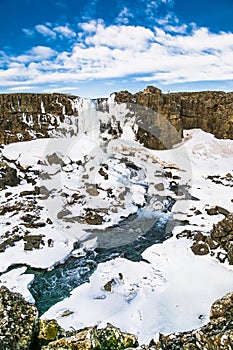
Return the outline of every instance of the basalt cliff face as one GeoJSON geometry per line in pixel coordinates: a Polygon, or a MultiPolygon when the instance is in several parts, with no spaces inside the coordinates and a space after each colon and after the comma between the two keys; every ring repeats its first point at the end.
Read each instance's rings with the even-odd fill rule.
{"type": "MultiPolygon", "coordinates": [[[[218,138],[233,138],[233,93],[217,92],[212,91],[171,93],[164,94],[156,87],[148,86],[144,91],[132,94],[127,91],[115,93],[115,104],[125,104],[129,114],[125,117],[134,118],[136,138],[147,147],[153,149],[159,149],[170,148],[181,140],[182,134],[184,129],[200,128],[205,131],[213,134],[218,138]]],[[[58,94],[4,94],[0,95],[0,127],[2,131],[0,135],[0,143],[6,144],[19,141],[26,141],[37,138],[67,135],[73,136],[77,133],[80,105],[85,104],[85,100],[74,96],[58,94]]],[[[91,101],[96,111],[109,112],[109,100],[105,98],[91,101]]],[[[113,127],[111,122],[106,125],[102,125],[103,130],[116,135],[121,133],[120,125],[113,127]]],[[[114,115],[109,116],[114,119],[114,115]]]]}
{"type": "MultiPolygon", "coordinates": [[[[135,104],[140,105],[155,111],[160,115],[162,122],[161,129],[166,130],[167,120],[177,131],[178,135],[172,130],[170,135],[171,145],[177,141],[179,135],[181,136],[183,130],[188,129],[199,128],[205,131],[213,134],[218,138],[233,138],[233,93],[217,92],[213,91],[195,92],[186,92],[162,94],[161,90],[153,86],[149,86],[142,92],[132,94],[127,91],[123,91],[116,94],[115,100],[119,103],[135,104]]],[[[138,132],[138,137],[148,148],[162,148],[156,139],[153,135],[149,135],[147,130],[139,127],[138,132]]],[[[154,125],[155,119],[152,117],[148,122],[154,125]]]]}
{"type": "MultiPolygon", "coordinates": [[[[14,142],[31,140],[36,138],[40,138],[54,136],[58,133],[62,134],[62,127],[63,123],[74,124],[77,116],[77,112],[74,106],[74,102],[77,97],[58,94],[37,94],[17,93],[15,94],[4,94],[0,95],[0,128],[1,132],[0,137],[0,143],[7,144],[14,142]]],[[[70,129],[71,137],[75,130],[75,124],[74,126],[73,130],[70,129]]]]}

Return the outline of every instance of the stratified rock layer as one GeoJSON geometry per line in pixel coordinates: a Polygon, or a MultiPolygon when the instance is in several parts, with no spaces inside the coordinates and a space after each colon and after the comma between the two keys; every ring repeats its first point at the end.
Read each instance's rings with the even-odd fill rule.
{"type": "MultiPolygon", "coordinates": [[[[186,92],[162,94],[161,90],[152,86],[148,86],[144,91],[132,94],[127,91],[122,91],[114,94],[116,103],[126,103],[132,118],[136,116],[136,121],[137,127],[135,131],[137,139],[147,147],[153,149],[166,149],[170,148],[175,144],[181,141],[182,134],[184,129],[200,128],[205,131],[213,134],[218,138],[233,138],[233,93],[217,92],[213,91],[195,92],[186,92]]],[[[0,129],[5,132],[0,133],[0,143],[6,144],[19,141],[25,141],[37,138],[56,136],[61,136],[63,127],[66,130],[66,135],[75,135],[77,131],[77,125],[70,126],[78,121],[78,113],[74,103],[80,99],[74,96],[59,94],[28,94],[4,94],[0,95],[0,129]],[[69,133],[66,128],[70,128],[69,133]]],[[[109,108],[107,99],[97,99],[95,102],[95,107],[97,111],[104,111],[108,112],[109,108]]],[[[108,130],[111,133],[116,136],[123,132],[118,124],[113,128],[111,121],[109,125],[100,125],[100,129],[108,130]]]]}
{"type": "Polygon", "coordinates": [[[14,94],[0,94],[0,130],[5,131],[0,133],[0,143],[7,144],[14,142],[31,140],[37,138],[50,137],[52,131],[58,129],[60,125],[64,122],[66,116],[71,116],[76,114],[72,107],[72,102],[76,98],[73,96],[68,96],[60,94],[41,94],[19,93],[14,94]]]}
{"type": "MultiPolygon", "coordinates": [[[[161,121],[159,126],[161,130],[165,130],[168,144],[172,145],[176,142],[178,137],[184,129],[200,128],[205,131],[213,134],[218,138],[233,138],[233,93],[218,92],[214,91],[194,92],[186,92],[162,94],[161,90],[149,85],[143,92],[132,94],[127,91],[122,91],[116,94],[115,100],[120,103],[124,102],[130,105],[140,105],[153,110],[159,114],[161,121]],[[168,124],[173,126],[177,131],[178,135],[174,131],[169,129],[168,124]]],[[[150,124],[150,128],[157,124],[155,115],[147,120],[142,118],[142,125],[138,131],[138,139],[143,142],[146,147],[158,149],[163,148],[161,144],[161,137],[158,130],[155,134],[160,137],[153,137],[153,131],[150,135],[149,130],[146,126],[150,124]]]]}

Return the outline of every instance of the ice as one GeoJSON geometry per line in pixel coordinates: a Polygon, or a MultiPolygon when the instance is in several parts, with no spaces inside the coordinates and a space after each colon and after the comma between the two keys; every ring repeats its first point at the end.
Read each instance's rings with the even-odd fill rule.
{"type": "Polygon", "coordinates": [[[172,332],[189,330],[200,326],[208,322],[209,309],[211,304],[215,299],[232,290],[232,272],[210,258],[204,259],[193,255],[190,249],[190,243],[185,239],[177,240],[173,238],[161,244],[153,245],[144,252],[142,257],[150,263],[141,262],[137,263],[120,258],[100,264],[90,279],[90,283],[85,284],[73,290],[71,297],[67,298],[53,306],[44,314],[42,318],[56,318],[65,329],[79,328],[96,324],[103,327],[108,321],[124,330],[138,335],[140,343],[147,343],[159,332],[172,332]],[[65,308],[75,312],[70,316],[65,318],[60,316],[65,308]],[[104,286],[112,280],[111,291],[105,291],[104,286]]]}
{"type": "MultiPolygon", "coordinates": [[[[2,154],[14,167],[18,164],[26,168],[31,166],[33,170],[38,170],[46,177],[36,183],[48,190],[48,197],[38,199],[40,221],[44,222],[49,218],[53,223],[42,228],[33,229],[29,227],[28,234],[43,235],[44,246],[29,251],[24,249],[23,237],[13,245],[0,254],[0,272],[2,272],[0,283],[15,291],[22,293],[26,299],[32,301],[32,297],[27,290],[34,276],[25,274],[26,268],[24,267],[4,273],[13,264],[24,264],[39,268],[50,269],[70,256],[76,257],[85,256],[85,251],[95,249],[98,245],[98,239],[89,233],[91,228],[102,230],[137,212],[146,220],[157,216],[168,204],[168,198],[173,197],[176,201],[172,209],[173,219],[188,221],[188,225],[175,227],[173,237],[161,244],[153,245],[143,253],[143,261],[135,263],[123,258],[118,258],[100,264],[90,279],[90,283],[85,283],[72,291],[72,295],[50,308],[42,317],[55,318],[65,329],[78,328],[95,324],[102,326],[109,322],[124,330],[138,335],[139,341],[147,343],[159,332],[172,332],[192,329],[208,322],[209,309],[211,304],[215,299],[232,290],[232,270],[227,264],[222,265],[210,256],[204,257],[195,256],[190,249],[191,242],[185,238],[177,240],[175,235],[185,229],[198,230],[208,234],[213,224],[222,219],[224,215],[209,216],[206,209],[217,205],[233,212],[233,187],[214,182],[208,176],[225,177],[227,173],[233,173],[233,140],[218,140],[212,135],[197,129],[185,132],[183,141],[171,150],[158,151],[147,149],[135,140],[135,119],[127,109],[125,104],[116,104],[113,95],[105,103],[105,112],[96,111],[93,101],[79,98],[71,101],[74,113],[78,112],[78,116],[65,117],[64,123],[57,119],[59,127],[55,132],[52,128],[50,134],[58,138],[42,139],[5,145],[2,154]],[[120,126],[122,133],[118,139],[107,133],[100,134],[100,123],[110,123],[112,127],[120,126]],[[91,225],[81,220],[89,211],[99,214],[104,222],[100,225],[91,225]],[[49,165],[47,156],[56,152],[64,164],[49,165]],[[74,312],[66,317],[60,316],[66,308],[74,312]],[[175,193],[170,187],[172,181],[179,190],[175,193]],[[81,247],[73,251],[76,240],[80,242],[81,247]],[[163,176],[165,171],[171,172],[171,178],[163,176]],[[48,246],[48,240],[52,240],[52,246],[48,246]],[[161,189],[154,186],[162,183],[161,189]],[[60,137],[72,134],[73,137],[60,137]]],[[[32,184],[27,183],[24,173],[20,170],[21,182],[19,186],[2,190],[0,201],[1,206],[14,205],[21,200],[25,210],[29,204],[20,192],[34,189],[32,184]],[[13,194],[9,197],[5,197],[9,190],[13,194]]],[[[1,215],[2,241],[5,239],[4,230],[12,231],[21,221],[22,212],[9,212],[1,215]]],[[[160,214],[161,225],[165,218],[160,214]]],[[[41,101],[42,113],[44,107],[41,101]]],[[[30,117],[28,123],[33,123],[30,117]]]]}

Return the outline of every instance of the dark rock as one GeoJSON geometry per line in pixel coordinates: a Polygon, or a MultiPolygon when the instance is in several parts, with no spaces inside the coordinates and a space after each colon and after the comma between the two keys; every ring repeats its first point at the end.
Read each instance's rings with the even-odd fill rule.
{"type": "Polygon", "coordinates": [[[217,206],[206,209],[207,214],[210,215],[217,215],[218,213],[217,207],[215,207],[217,206]]]}
{"type": "Polygon", "coordinates": [[[207,255],[209,252],[209,248],[207,244],[202,242],[198,242],[194,243],[191,247],[191,249],[195,255],[207,255]]]}
{"type": "Polygon", "coordinates": [[[203,213],[199,210],[198,210],[194,211],[195,216],[196,215],[199,215],[203,213]]]}
{"type": "MultiPolygon", "coordinates": [[[[103,329],[97,329],[92,327],[72,332],[65,337],[60,339],[56,341],[50,342],[47,346],[42,349],[47,350],[61,350],[65,349],[70,350],[78,349],[83,350],[115,350],[134,349],[138,346],[138,342],[135,336],[127,333],[122,332],[121,330],[109,324],[103,329]]],[[[144,346],[143,349],[147,349],[144,346]]]]}
{"type": "Polygon", "coordinates": [[[217,249],[220,245],[220,243],[209,236],[205,238],[207,239],[205,240],[208,245],[209,245],[210,249],[215,250],[213,249],[217,249]]]}
{"type": "Polygon", "coordinates": [[[6,198],[12,195],[12,193],[10,192],[5,192],[5,196],[6,198]]]}
{"type": "Polygon", "coordinates": [[[63,311],[63,314],[62,312],[61,317],[67,317],[74,313],[73,311],[66,309],[68,310],[63,311]]]}
{"type": "Polygon", "coordinates": [[[17,170],[16,169],[11,167],[6,163],[5,162],[1,164],[0,165],[0,188],[4,189],[6,186],[10,186],[12,187],[17,186],[20,182],[20,180],[17,174],[17,170]]]}
{"type": "Polygon", "coordinates": [[[206,236],[201,232],[197,232],[196,234],[195,232],[194,239],[196,242],[202,241],[205,242],[206,238],[206,236]]]}
{"type": "Polygon", "coordinates": [[[99,172],[100,175],[104,177],[105,180],[108,180],[108,175],[106,171],[106,170],[103,169],[103,167],[101,167],[98,172],[99,172]]]}
{"type": "Polygon", "coordinates": [[[228,261],[230,265],[233,265],[233,243],[231,242],[230,241],[227,245],[227,253],[228,261]]]}
{"type": "Polygon", "coordinates": [[[36,191],[32,191],[34,190],[30,191],[24,191],[20,192],[20,197],[29,196],[35,196],[36,195],[36,191]]]}
{"type": "Polygon", "coordinates": [[[24,245],[24,250],[27,250],[40,249],[41,245],[45,244],[44,243],[42,237],[43,239],[44,235],[27,235],[23,238],[25,242],[24,245]]]}
{"type": "Polygon", "coordinates": [[[163,183],[159,183],[155,185],[155,188],[159,191],[163,191],[164,189],[164,184],[163,183]]]}
{"type": "Polygon", "coordinates": [[[215,207],[217,208],[219,214],[221,214],[227,216],[229,213],[230,212],[226,209],[219,206],[215,207]]]}
{"type": "Polygon", "coordinates": [[[62,155],[61,155],[56,152],[52,153],[54,154],[49,155],[46,157],[49,164],[51,165],[55,164],[53,165],[60,165],[61,167],[65,165],[65,164],[62,159],[62,155]]]}
{"type": "Polygon", "coordinates": [[[96,329],[94,328],[87,328],[79,331],[75,332],[71,335],[64,338],[62,338],[56,341],[50,342],[48,346],[44,347],[44,350],[59,350],[63,349],[72,350],[76,349],[85,350],[101,350],[100,345],[96,329]]]}
{"type": "Polygon", "coordinates": [[[134,335],[122,332],[117,328],[109,324],[108,325],[107,327],[103,329],[97,330],[98,338],[101,345],[101,349],[112,350],[118,350],[130,348],[134,348],[138,345],[138,341],[134,335]]]}
{"type": "Polygon", "coordinates": [[[97,213],[93,211],[89,211],[83,218],[83,221],[88,224],[93,225],[101,225],[103,223],[103,219],[102,216],[97,213]]]}
{"type": "Polygon", "coordinates": [[[185,230],[181,232],[176,235],[177,240],[178,239],[183,238],[187,238],[189,239],[193,237],[193,234],[191,230],[185,230]]]}
{"type": "Polygon", "coordinates": [[[216,215],[221,214],[227,216],[229,213],[229,211],[224,208],[220,207],[221,206],[216,206],[214,207],[213,207],[206,209],[206,212],[210,215],[216,215]]]}
{"type": "Polygon", "coordinates": [[[112,291],[112,287],[117,284],[116,283],[115,279],[112,279],[106,283],[103,287],[105,291],[111,292],[112,291]]]}

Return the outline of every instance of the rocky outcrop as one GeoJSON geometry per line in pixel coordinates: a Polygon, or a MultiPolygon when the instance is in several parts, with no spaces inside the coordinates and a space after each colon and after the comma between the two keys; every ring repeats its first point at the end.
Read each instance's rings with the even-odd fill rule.
{"type": "Polygon", "coordinates": [[[38,320],[38,314],[35,306],[25,301],[20,294],[10,292],[6,287],[0,287],[0,350],[72,350],[76,349],[85,350],[128,350],[132,349],[139,350],[219,350],[232,349],[233,343],[233,293],[230,293],[215,301],[211,307],[209,323],[196,330],[166,335],[160,334],[158,341],[152,340],[149,345],[143,345],[139,346],[136,336],[121,331],[120,329],[108,324],[106,328],[98,329],[95,327],[90,327],[70,332],[65,332],[59,325],[56,320],[38,320]]]}
{"type": "Polygon", "coordinates": [[[202,349],[211,350],[218,350],[233,349],[233,293],[229,293],[222,298],[214,302],[211,308],[210,315],[210,322],[206,325],[197,330],[168,335],[163,335],[161,334],[158,342],[151,341],[150,349],[162,350],[204,350],[202,349]]]}
{"type": "Polygon", "coordinates": [[[0,350],[29,350],[31,345],[37,329],[38,317],[38,312],[35,306],[25,301],[21,295],[17,293],[12,293],[5,287],[0,287],[0,350]]]}
{"type": "Polygon", "coordinates": [[[131,348],[135,348],[138,344],[136,337],[133,335],[122,332],[117,328],[110,325],[103,329],[97,329],[92,327],[80,330],[67,335],[67,336],[49,344],[47,347],[43,348],[45,350],[77,349],[90,350],[121,350],[131,348]]]}
{"type": "Polygon", "coordinates": [[[214,207],[206,210],[210,210],[211,215],[218,214],[220,209],[226,216],[224,219],[216,224],[214,224],[209,236],[203,234],[199,232],[191,234],[191,232],[187,230],[183,231],[183,235],[194,240],[194,242],[191,249],[195,255],[205,255],[209,253],[217,258],[222,263],[228,260],[229,265],[233,265],[233,213],[225,212],[224,208],[218,207],[214,207]]]}
{"type": "Polygon", "coordinates": [[[56,320],[52,320],[40,319],[39,322],[39,330],[36,341],[35,340],[36,345],[40,346],[44,346],[49,344],[49,343],[57,340],[65,336],[65,332],[59,325],[56,320]]]}
{"type": "MultiPolygon", "coordinates": [[[[169,93],[163,94],[160,89],[149,85],[144,91],[132,94],[127,91],[115,92],[115,102],[120,103],[126,103],[130,112],[128,118],[136,117],[135,121],[137,126],[135,130],[137,139],[147,147],[153,149],[159,149],[170,148],[181,140],[183,129],[200,128],[205,131],[213,134],[218,138],[233,138],[233,93],[218,92],[214,91],[169,93]]],[[[6,144],[23,140],[26,141],[31,139],[61,135],[65,129],[66,135],[73,135],[78,131],[77,120],[77,101],[82,105],[82,99],[74,96],[59,94],[30,94],[0,94],[0,129],[5,131],[0,136],[0,143],[6,144]]],[[[119,137],[123,131],[119,121],[112,115],[112,120],[106,123],[102,122],[100,126],[100,131],[109,133],[114,137],[119,137]]],[[[95,99],[96,110],[109,113],[108,99],[95,99]]]]}
{"type": "Polygon", "coordinates": [[[1,162],[0,165],[0,189],[4,189],[8,186],[17,186],[20,182],[20,180],[17,174],[17,170],[9,165],[5,162],[1,162]]]}
{"type": "Polygon", "coordinates": [[[123,91],[116,93],[115,100],[120,103],[124,102],[128,104],[129,108],[136,105],[140,105],[157,112],[157,117],[152,112],[149,118],[145,112],[141,117],[141,125],[138,130],[138,138],[146,147],[163,149],[163,142],[165,147],[177,143],[177,139],[181,136],[184,129],[200,128],[205,131],[213,134],[218,138],[233,138],[233,93],[227,93],[220,91],[188,92],[172,93],[162,94],[161,90],[152,86],[148,86],[144,91],[132,94],[127,91],[123,91]],[[155,129],[150,132],[151,127],[155,129]]]}
{"type": "Polygon", "coordinates": [[[18,93],[16,94],[0,94],[0,129],[5,132],[0,133],[0,143],[7,144],[20,141],[27,141],[35,138],[50,137],[53,132],[59,130],[64,122],[65,122],[66,116],[77,116],[77,113],[73,107],[73,102],[77,97],[60,94],[40,94],[18,93]]]}

